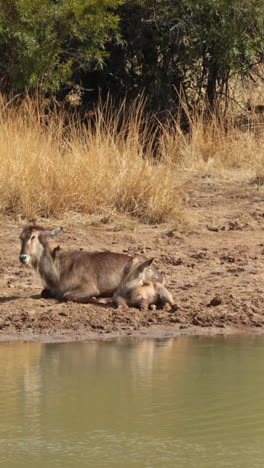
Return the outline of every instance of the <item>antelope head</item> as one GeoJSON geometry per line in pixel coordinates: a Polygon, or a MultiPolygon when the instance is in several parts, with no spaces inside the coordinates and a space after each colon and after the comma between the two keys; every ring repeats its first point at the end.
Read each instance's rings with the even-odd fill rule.
{"type": "Polygon", "coordinates": [[[42,227],[35,224],[36,223],[31,223],[24,227],[20,235],[21,247],[19,258],[20,262],[24,264],[30,264],[36,268],[45,250],[49,250],[47,239],[55,237],[62,232],[61,226],[52,230],[47,230],[42,227]]]}

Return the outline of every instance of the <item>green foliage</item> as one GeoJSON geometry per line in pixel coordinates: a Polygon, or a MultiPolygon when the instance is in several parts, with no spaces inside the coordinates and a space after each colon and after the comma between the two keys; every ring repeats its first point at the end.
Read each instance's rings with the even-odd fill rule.
{"type": "Polygon", "coordinates": [[[238,74],[245,76],[252,72],[254,64],[263,59],[264,34],[264,0],[127,0],[119,7],[121,43],[111,42],[108,46],[110,56],[105,71],[98,78],[102,89],[111,89],[116,95],[123,93],[133,97],[143,91],[147,96],[152,108],[176,110],[180,93],[184,95],[190,107],[203,99],[213,108],[219,96],[228,93],[228,83],[231,76],[238,74]]]}
{"type": "Polygon", "coordinates": [[[16,91],[38,86],[45,90],[58,90],[61,84],[71,76],[73,72],[80,68],[88,70],[95,66],[102,66],[107,54],[104,48],[104,44],[110,33],[118,28],[118,18],[114,12],[121,0],[0,0],[0,39],[1,73],[2,83],[6,84],[8,88],[16,91]]]}
{"type": "MultiPolygon", "coordinates": [[[[1,67],[0,78],[2,86],[15,91],[38,87],[58,92],[69,79],[77,83],[81,81],[85,88],[102,89],[102,94],[109,92],[121,99],[125,96],[132,99],[144,91],[151,109],[173,111],[178,107],[179,95],[183,95],[190,108],[203,101],[213,110],[219,97],[228,96],[228,85],[231,77],[239,74],[243,77],[251,76],[264,56],[264,0],[0,0],[0,47],[1,67]]],[[[90,100],[99,97],[97,92],[89,95],[90,100]]]]}
{"type": "Polygon", "coordinates": [[[197,89],[205,92],[211,108],[215,105],[218,91],[220,96],[228,91],[228,84],[231,77],[235,75],[247,76],[253,70],[253,66],[263,60],[264,42],[263,30],[264,26],[264,0],[183,0],[184,6],[191,18],[191,27],[189,31],[189,49],[190,60],[189,65],[192,69],[195,77],[194,83],[197,89]]]}

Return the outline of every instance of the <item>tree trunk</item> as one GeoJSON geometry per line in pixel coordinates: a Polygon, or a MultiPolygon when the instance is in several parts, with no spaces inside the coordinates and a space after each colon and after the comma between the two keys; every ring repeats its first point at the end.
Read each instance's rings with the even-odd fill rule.
{"type": "Polygon", "coordinates": [[[208,65],[208,76],[206,93],[208,101],[210,111],[214,111],[215,110],[216,98],[216,90],[218,74],[218,67],[216,63],[217,62],[211,61],[208,65]]]}

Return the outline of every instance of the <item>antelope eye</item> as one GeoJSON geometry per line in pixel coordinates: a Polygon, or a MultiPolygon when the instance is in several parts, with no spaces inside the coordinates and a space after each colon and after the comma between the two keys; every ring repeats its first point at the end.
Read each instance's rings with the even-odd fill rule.
{"type": "Polygon", "coordinates": [[[34,234],[31,238],[31,240],[35,239],[36,237],[34,234]]]}

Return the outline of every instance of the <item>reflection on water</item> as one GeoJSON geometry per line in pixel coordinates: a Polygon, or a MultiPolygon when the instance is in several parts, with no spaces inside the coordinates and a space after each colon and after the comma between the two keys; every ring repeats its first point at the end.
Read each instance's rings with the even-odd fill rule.
{"type": "Polygon", "coordinates": [[[7,468],[34,467],[42,468],[47,467],[169,467],[191,468],[234,467],[263,467],[264,453],[264,391],[264,337],[222,337],[208,338],[182,337],[177,339],[97,343],[45,344],[16,343],[0,345],[0,465],[7,468]]]}

